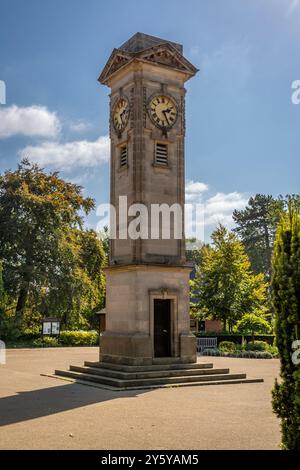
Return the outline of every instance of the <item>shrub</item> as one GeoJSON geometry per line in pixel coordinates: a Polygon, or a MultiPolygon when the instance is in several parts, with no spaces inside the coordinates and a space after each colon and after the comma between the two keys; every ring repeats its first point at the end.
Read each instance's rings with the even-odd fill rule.
{"type": "Polygon", "coordinates": [[[59,341],[61,344],[71,346],[95,346],[97,345],[99,340],[99,336],[97,332],[95,331],[62,331],[60,334],[59,341]]]}
{"type": "Polygon", "coordinates": [[[32,343],[34,347],[56,347],[60,344],[58,344],[58,339],[55,337],[46,336],[42,338],[38,338],[34,340],[33,341],[32,343]]]}
{"type": "Polygon", "coordinates": [[[247,334],[251,334],[253,342],[255,333],[269,333],[271,330],[271,325],[261,316],[253,313],[251,314],[245,314],[240,321],[239,320],[236,326],[236,329],[242,333],[247,334]]]}
{"type": "Polygon", "coordinates": [[[3,314],[0,319],[0,333],[1,331],[0,339],[6,341],[14,341],[19,339],[22,335],[22,329],[23,323],[21,318],[17,316],[8,316],[4,314],[3,314]]]}
{"type": "Polygon", "coordinates": [[[279,356],[278,348],[275,346],[273,346],[269,345],[268,348],[268,352],[270,352],[274,358],[278,358],[279,356]]]}
{"type": "Polygon", "coordinates": [[[211,349],[204,349],[202,354],[205,356],[220,356],[220,351],[217,349],[209,348],[211,349]]]}
{"type": "Polygon", "coordinates": [[[269,344],[263,341],[253,341],[255,342],[250,342],[245,345],[245,350],[248,351],[268,351],[269,349],[269,344]]]}
{"type": "Polygon", "coordinates": [[[236,347],[235,343],[234,343],[230,341],[224,341],[220,342],[218,349],[223,352],[234,352],[236,351],[236,347]]]}
{"type": "Polygon", "coordinates": [[[25,328],[22,333],[22,340],[28,340],[39,339],[41,334],[40,330],[41,330],[40,326],[37,326],[33,328],[25,328]]]}
{"type": "Polygon", "coordinates": [[[281,381],[276,381],[272,392],[273,400],[273,410],[281,420],[282,447],[287,450],[300,450],[300,402],[299,398],[300,390],[300,374],[298,361],[293,360],[293,342],[299,339],[300,307],[300,220],[299,209],[294,209],[292,198],[289,202],[289,213],[283,217],[277,229],[273,259],[272,297],[275,316],[275,323],[276,343],[279,353],[281,365],[280,375],[281,381]]]}
{"type": "Polygon", "coordinates": [[[273,357],[271,353],[267,351],[253,351],[249,350],[251,351],[243,351],[240,353],[240,357],[247,358],[266,359],[272,359],[273,357]]]}
{"type": "Polygon", "coordinates": [[[206,349],[202,352],[204,356],[218,356],[227,357],[244,358],[265,359],[271,359],[273,358],[272,354],[268,351],[245,351],[227,352],[221,351],[217,349],[206,349]]]}

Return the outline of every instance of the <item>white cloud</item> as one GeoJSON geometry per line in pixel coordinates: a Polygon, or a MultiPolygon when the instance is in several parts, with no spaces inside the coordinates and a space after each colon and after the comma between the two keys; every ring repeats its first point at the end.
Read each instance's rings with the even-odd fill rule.
{"type": "Polygon", "coordinates": [[[185,193],[186,201],[187,203],[192,202],[199,202],[201,201],[203,192],[207,191],[209,187],[208,186],[208,185],[202,182],[196,182],[192,181],[188,181],[186,182],[185,193]]]}
{"type": "Polygon", "coordinates": [[[247,204],[249,198],[244,194],[237,192],[226,193],[218,193],[208,199],[205,203],[205,220],[207,225],[216,225],[219,223],[221,223],[229,228],[233,226],[234,224],[232,217],[232,214],[235,209],[239,210],[244,208],[247,204]]]}
{"type": "Polygon", "coordinates": [[[79,121],[75,122],[71,122],[69,126],[69,129],[73,132],[79,133],[83,132],[87,130],[91,127],[91,124],[87,122],[83,121],[79,121]]]}
{"type": "Polygon", "coordinates": [[[17,135],[31,136],[53,138],[59,134],[61,125],[56,113],[50,111],[43,106],[19,107],[15,105],[8,107],[0,108],[0,139],[6,138],[17,135]]]}
{"type": "Polygon", "coordinates": [[[249,198],[248,195],[234,191],[236,192],[225,193],[219,192],[213,195],[206,196],[204,193],[208,190],[208,185],[202,182],[188,181],[186,183],[186,202],[194,205],[193,210],[197,210],[197,215],[193,215],[189,214],[186,221],[186,233],[188,237],[195,237],[201,240],[208,240],[211,233],[220,222],[230,230],[234,225],[234,222],[232,218],[232,214],[235,209],[240,210],[246,207],[249,198]]]}
{"type": "Polygon", "coordinates": [[[103,136],[95,141],[88,141],[84,140],[65,143],[53,142],[45,142],[37,146],[28,146],[20,151],[19,154],[21,158],[26,158],[43,166],[50,166],[58,170],[71,171],[77,168],[90,168],[99,166],[109,161],[110,149],[110,141],[108,136],[103,136]]]}

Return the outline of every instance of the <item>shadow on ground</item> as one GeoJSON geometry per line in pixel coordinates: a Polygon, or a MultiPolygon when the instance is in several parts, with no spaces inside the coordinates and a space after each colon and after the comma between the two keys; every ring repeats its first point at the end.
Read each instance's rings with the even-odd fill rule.
{"type": "Polygon", "coordinates": [[[145,391],[137,392],[115,392],[74,383],[68,383],[68,384],[31,391],[19,392],[17,395],[0,398],[0,426],[8,425],[54,414],[118,398],[125,397],[135,397],[141,393],[145,393],[145,391]]]}

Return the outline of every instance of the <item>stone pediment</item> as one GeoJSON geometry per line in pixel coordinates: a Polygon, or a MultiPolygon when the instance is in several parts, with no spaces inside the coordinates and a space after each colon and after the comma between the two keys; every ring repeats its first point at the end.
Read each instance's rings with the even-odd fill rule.
{"type": "Polygon", "coordinates": [[[176,69],[185,73],[188,75],[193,76],[198,70],[180,53],[176,47],[169,43],[165,43],[158,45],[156,45],[140,52],[129,52],[122,49],[114,49],[98,80],[104,85],[107,81],[114,73],[134,60],[139,60],[176,69]]]}
{"type": "Polygon", "coordinates": [[[141,59],[163,65],[183,71],[189,74],[193,75],[198,71],[182,54],[181,55],[175,47],[168,43],[153,47],[139,54],[141,59]]]}
{"type": "Polygon", "coordinates": [[[126,53],[122,50],[120,49],[114,49],[110,57],[98,79],[100,83],[105,83],[106,80],[115,72],[121,68],[129,63],[132,59],[132,54],[128,53],[126,53]]]}

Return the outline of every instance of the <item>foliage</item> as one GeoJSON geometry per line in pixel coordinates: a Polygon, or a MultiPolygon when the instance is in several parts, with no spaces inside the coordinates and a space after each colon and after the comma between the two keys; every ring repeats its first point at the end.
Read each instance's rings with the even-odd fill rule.
{"type": "Polygon", "coordinates": [[[294,341],[299,340],[300,308],[300,220],[299,211],[291,203],[288,214],[283,216],[276,235],[273,263],[272,294],[275,314],[275,325],[276,343],[279,353],[281,364],[281,382],[276,381],[273,391],[273,409],[281,420],[282,440],[282,448],[290,450],[300,450],[300,375],[299,364],[293,363],[292,356],[293,351],[292,346],[294,341]]]}
{"type": "Polygon", "coordinates": [[[95,346],[97,345],[99,340],[99,336],[97,332],[95,331],[64,331],[60,333],[59,342],[64,345],[75,346],[95,346]]]}
{"type": "Polygon", "coordinates": [[[254,342],[250,342],[245,345],[245,350],[248,351],[265,351],[269,350],[269,344],[263,341],[252,341],[254,342]]]}
{"type": "Polygon", "coordinates": [[[6,341],[4,342],[17,340],[22,337],[22,332],[23,322],[22,318],[13,316],[14,315],[7,315],[7,314],[3,312],[0,319],[0,339],[6,341]]]}
{"type": "Polygon", "coordinates": [[[227,352],[232,352],[236,351],[236,344],[233,342],[228,341],[224,341],[219,343],[218,348],[220,351],[227,352]]]}
{"type": "Polygon", "coordinates": [[[110,250],[110,231],[108,226],[104,226],[103,229],[98,232],[98,238],[101,240],[105,255],[106,260],[106,264],[110,263],[109,262],[110,250]]]}
{"type": "Polygon", "coordinates": [[[23,160],[15,172],[8,171],[0,177],[0,255],[3,261],[5,287],[7,291],[17,297],[16,314],[23,315],[27,300],[30,292],[39,290],[51,281],[57,275],[59,252],[59,242],[68,235],[68,230],[82,226],[82,218],[79,214],[80,209],[88,213],[94,205],[91,199],[82,196],[80,187],[59,178],[57,173],[46,174],[38,165],[30,164],[27,160],[23,160]]]}
{"type": "Polygon", "coordinates": [[[268,351],[249,351],[239,350],[235,352],[229,352],[221,351],[218,349],[206,349],[208,350],[204,350],[203,355],[206,356],[217,356],[228,357],[243,358],[264,359],[272,359],[273,357],[272,353],[268,351]]]}
{"type": "Polygon", "coordinates": [[[68,236],[60,242],[60,249],[61,257],[60,268],[51,286],[49,286],[42,299],[41,306],[41,310],[45,316],[53,316],[61,318],[64,325],[70,328],[87,328],[91,325],[95,327],[97,324],[96,310],[103,305],[105,292],[104,287],[104,278],[102,269],[105,257],[101,242],[98,239],[95,232],[91,230],[85,231],[75,230],[69,232],[68,236]]]}
{"type": "MultiPolygon", "coordinates": [[[[39,166],[23,160],[16,171],[8,171],[0,176],[0,258],[3,264],[3,282],[5,291],[10,300],[9,318],[15,313],[14,323],[18,324],[18,318],[22,319],[24,328],[37,326],[43,316],[58,316],[67,327],[88,328],[97,323],[95,311],[104,305],[104,281],[102,269],[105,263],[105,255],[102,244],[93,230],[83,230],[83,214],[88,214],[95,204],[92,199],[83,197],[81,187],[65,181],[56,173],[47,174],[39,166]]],[[[3,289],[0,282],[0,294],[3,289]]]]}
{"type": "Polygon", "coordinates": [[[271,330],[271,325],[261,316],[255,313],[252,313],[243,315],[242,319],[238,321],[236,327],[237,331],[239,331],[245,334],[252,334],[252,340],[254,343],[254,337],[255,333],[269,333],[271,330]]]}
{"type": "Polygon", "coordinates": [[[248,206],[243,210],[233,212],[233,219],[237,225],[234,231],[238,234],[244,245],[248,256],[250,260],[252,269],[256,274],[260,273],[264,273],[267,279],[270,280],[271,274],[271,263],[272,251],[276,227],[284,207],[284,201],[282,198],[277,200],[269,195],[264,195],[258,194],[249,199],[248,206]]]}
{"type": "Polygon", "coordinates": [[[186,239],[186,243],[187,247],[186,252],[186,259],[188,262],[192,262],[197,267],[201,266],[203,260],[203,256],[205,252],[206,249],[209,249],[209,245],[199,242],[194,238],[189,238],[191,239],[186,239]]]}
{"type": "Polygon", "coordinates": [[[34,339],[32,343],[33,347],[39,347],[37,348],[48,347],[55,347],[59,346],[59,343],[57,338],[55,337],[46,337],[34,339]]]}
{"type": "Polygon", "coordinates": [[[0,315],[3,310],[4,304],[4,292],[3,275],[3,269],[2,262],[0,259],[0,315]]]}
{"type": "Polygon", "coordinates": [[[192,295],[192,300],[195,306],[201,311],[205,310],[215,319],[223,321],[225,331],[228,323],[230,331],[231,331],[235,323],[240,320],[245,311],[250,312],[262,307],[265,303],[267,298],[267,285],[262,274],[255,275],[251,272],[250,263],[242,244],[238,239],[235,234],[228,232],[224,226],[220,225],[212,234],[213,246],[203,248],[203,260],[201,266],[198,268],[195,279],[191,281],[192,295]]]}

